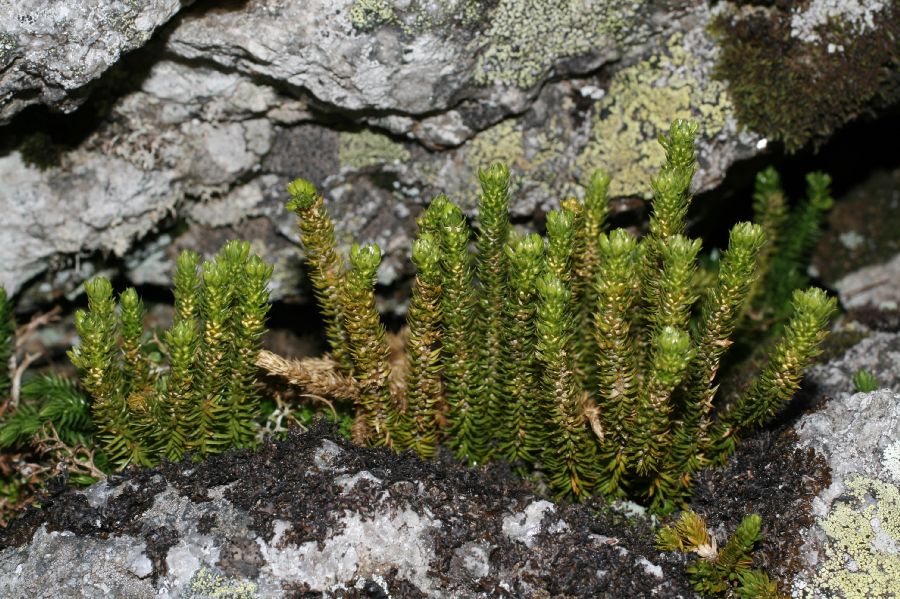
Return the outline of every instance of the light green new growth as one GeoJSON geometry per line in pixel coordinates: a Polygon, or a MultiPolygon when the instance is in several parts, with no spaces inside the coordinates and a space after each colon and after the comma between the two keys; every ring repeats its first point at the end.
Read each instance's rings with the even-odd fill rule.
{"type": "Polygon", "coordinates": [[[853,376],[852,380],[855,392],[871,392],[879,389],[879,382],[876,376],[870,372],[864,369],[859,369],[853,376]]]}
{"type": "Polygon", "coordinates": [[[254,445],[258,397],[255,388],[256,359],[268,309],[268,282],[273,269],[250,252],[249,242],[229,241],[215,259],[200,266],[197,255],[187,251],[178,258],[175,276],[175,325],[162,335],[169,360],[169,370],[151,369],[145,343],[143,304],[133,288],[120,294],[118,314],[109,281],[101,276],[85,284],[89,309],[76,312],[76,326],[81,341],[70,352],[70,358],[79,371],[83,385],[93,399],[92,413],[100,445],[112,465],[120,469],[130,464],[153,465],[163,458],[177,460],[189,449],[199,458],[231,448],[254,445]]]}
{"type": "MultiPolygon", "coordinates": [[[[536,468],[557,494],[581,499],[592,492],[643,499],[656,511],[668,511],[689,496],[692,476],[699,468],[728,457],[742,433],[769,421],[797,390],[802,372],[817,352],[835,303],[817,288],[795,293],[794,313],[760,377],[737,403],[714,410],[719,364],[748,301],[765,237],[761,226],[743,222],[734,226],[716,278],[701,292],[693,288],[701,243],[686,236],[690,183],[696,167],[693,145],[697,125],[677,119],[662,141],[667,164],[652,182],[654,198],[649,235],[640,241],[622,229],[603,233],[609,177],[597,172],[583,200],[570,199],[548,214],[546,243],[535,235],[523,236],[509,233],[509,171],[497,164],[479,173],[482,187],[474,258],[470,253],[471,233],[461,210],[439,195],[419,220],[421,235],[413,255],[420,272],[410,314],[410,367],[406,397],[392,397],[387,384],[387,350],[372,298],[376,259],[365,277],[353,270],[325,285],[327,270],[339,260],[333,246],[333,226],[321,208],[304,212],[312,222],[300,225],[308,248],[312,237],[319,245],[310,260],[319,296],[329,303],[339,289],[337,304],[328,304],[329,330],[351,330],[353,369],[366,394],[358,409],[370,426],[387,427],[368,442],[379,443],[394,437],[398,448],[413,447],[422,455],[432,455],[435,441],[445,441],[459,457],[475,465],[495,455],[515,462],[518,469],[536,468]],[[416,438],[426,440],[417,446],[409,440],[414,429],[416,438]]],[[[292,184],[295,209],[299,191],[307,206],[322,202],[306,182],[292,184]]],[[[816,178],[812,197],[824,197],[822,181],[816,178]]]]}

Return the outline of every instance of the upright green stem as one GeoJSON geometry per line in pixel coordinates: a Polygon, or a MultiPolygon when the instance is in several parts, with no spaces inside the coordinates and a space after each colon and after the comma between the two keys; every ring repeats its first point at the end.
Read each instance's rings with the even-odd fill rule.
{"type": "Polygon", "coordinates": [[[406,388],[407,402],[402,428],[397,435],[399,449],[413,449],[422,457],[428,459],[434,456],[437,446],[437,413],[442,401],[441,360],[441,282],[442,278],[440,242],[432,233],[425,231],[413,244],[412,259],[418,271],[407,316],[409,331],[408,351],[409,365],[406,388]]]}
{"type": "Polygon", "coordinates": [[[313,184],[303,179],[297,179],[287,186],[292,198],[287,204],[287,209],[293,211],[299,218],[298,224],[303,245],[307,255],[307,262],[311,267],[310,276],[316,298],[326,322],[326,333],[330,346],[332,356],[347,374],[353,373],[348,336],[344,323],[345,316],[340,301],[341,286],[344,275],[343,261],[337,251],[334,233],[334,225],[324,208],[324,199],[317,193],[313,184]]]}
{"type": "Polygon", "coordinates": [[[381,261],[381,252],[377,245],[355,246],[351,247],[350,266],[342,292],[341,303],[345,311],[345,327],[349,338],[354,367],[354,376],[360,387],[357,421],[354,426],[354,435],[357,442],[373,445],[393,446],[394,441],[390,423],[397,419],[392,413],[392,400],[389,386],[390,368],[390,349],[388,345],[385,330],[376,307],[374,291],[377,269],[381,261]]]}

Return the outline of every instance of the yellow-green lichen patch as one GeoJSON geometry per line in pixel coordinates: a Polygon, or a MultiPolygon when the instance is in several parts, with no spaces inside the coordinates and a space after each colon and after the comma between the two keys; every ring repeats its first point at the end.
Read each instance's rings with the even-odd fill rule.
{"type": "Polygon", "coordinates": [[[382,25],[392,25],[398,27],[406,36],[416,36],[442,28],[453,27],[456,23],[464,27],[472,24],[480,18],[483,10],[479,0],[424,0],[399,3],[392,0],[356,0],[348,9],[348,17],[354,28],[360,31],[370,31],[382,25]]]}
{"type": "MultiPolygon", "coordinates": [[[[539,188],[543,192],[538,194],[543,197],[562,197],[574,194],[576,190],[564,164],[566,154],[565,139],[571,138],[570,124],[567,119],[554,115],[538,130],[527,130],[523,122],[511,119],[504,121],[476,135],[464,147],[466,165],[472,174],[500,161],[509,167],[512,174],[510,189],[513,194],[524,186],[539,188]]],[[[462,194],[469,199],[477,195],[477,178],[472,176],[462,194]]],[[[572,109],[567,98],[560,108],[563,113],[572,109]]]]}
{"type": "MultiPolygon", "coordinates": [[[[591,2],[586,0],[500,0],[490,15],[490,26],[483,34],[489,41],[479,56],[476,65],[476,81],[482,85],[499,84],[528,88],[536,84],[556,61],[589,53],[614,38],[622,23],[631,20],[640,3],[632,1],[608,0],[591,2]]],[[[480,39],[472,43],[482,47],[484,42],[480,39]]]]}
{"type": "Polygon", "coordinates": [[[819,570],[814,581],[816,589],[831,596],[846,599],[862,599],[872,597],[896,597],[900,592],[900,510],[900,488],[881,480],[859,476],[847,481],[849,496],[835,503],[829,515],[819,523],[827,537],[825,547],[825,561],[819,570]]]}
{"type": "Polygon", "coordinates": [[[606,94],[595,106],[592,138],[576,162],[579,178],[584,185],[595,169],[601,167],[614,174],[609,192],[611,196],[631,196],[650,197],[650,189],[647,183],[663,164],[665,154],[657,139],[675,118],[691,118],[698,121],[700,137],[709,139],[719,133],[733,109],[722,82],[699,78],[695,73],[703,70],[702,59],[690,50],[683,35],[677,34],[668,39],[664,52],[622,70],[614,75],[606,94]]]}
{"type": "Polygon", "coordinates": [[[466,163],[473,170],[486,167],[497,162],[502,162],[511,169],[518,170],[525,166],[524,141],[524,134],[517,126],[515,120],[505,120],[473,137],[465,146],[466,163]]]}
{"type": "Polygon", "coordinates": [[[212,599],[256,599],[257,595],[257,585],[251,582],[226,577],[211,571],[205,568],[201,568],[191,582],[191,592],[212,599]]]}
{"type": "Polygon", "coordinates": [[[396,16],[393,8],[388,0],[356,0],[350,8],[348,12],[350,21],[354,27],[362,31],[368,31],[380,25],[395,21],[396,16]]]}
{"type": "Polygon", "coordinates": [[[411,156],[404,146],[383,135],[367,130],[356,132],[341,132],[339,139],[339,160],[342,167],[359,168],[384,164],[401,163],[408,161],[411,156]]]}

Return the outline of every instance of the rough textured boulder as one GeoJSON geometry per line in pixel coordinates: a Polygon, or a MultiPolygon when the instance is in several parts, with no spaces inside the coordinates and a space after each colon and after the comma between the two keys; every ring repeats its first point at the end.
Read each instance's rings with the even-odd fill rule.
{"type": "Polygon", "coordinates": [[[301,596],[490,597],[692,597],[677,560],[655,552],[647,523],[608,512],[599,515],[586,507],[562,507],[532,496],[500,470],[480,473],[446,463],[426,463],[411,457],[334,442],[319,430],[266,446],[257,454],[228,454],[200,464],[186,463],[109,479],[82,492],[68,492],[49,499],[0,535],[0,593],[5,597],[294,597],[301,596]]]}
{"type": "MultiPolygon", "coordinates": [[[[713,16],[705,0],[682,6],[599,0],[590,3],[508,0],[486,3],[461,0],[431,4],[377,0],[318,2],[248,0],[216,6],[202,4],[183,9],[146,47],[131,53],[95,84],[90,100],[74,115],[50,119],[25,113],[8,125],[0,157],[0,249],[0,283],[13,293],[28,285],[32,299],[73,291],[84,278],[102,269],[123,272],[135,282],[166,285],[174,256],[183,247],[214,251],[201,240],[248,236],[280,266],[275,297],[299,293],[292,221],[281,209],[284,183],[299,175],[313,180],[329,197],[343,238],[380,242],[387,255],[379,280],[387,284],[409,274],[408,249],[416,215],[437,190],[473,209],[476,169],[498,159],[510,164],[515,178],[513,211],[520,221],[537,220],[562,197],[578,193],[594,167],[603,166],[615,176],[612,191],[620,209],[638,206],[649,194],[649,179],[663,160],[655,139],[675,116],[699,119],[697,191],[717,186],[733,162],[764,151],[762,135],[740,129],[725,82],[712,79],[720,48],[707,29],[713,16]],[[65,134],[77,123],[79,135],[65,134]]],[[[80,27],[75,7],[53,24],[50,9],[31,12],[45,30],[90,32],[97,44],[70,37],[74,48],[88,47],[104,60],[65,55],[98,68],[74,77],[38,74],[70,67],[50,55],[43,38],[14,18],[30,3],[17,3],[3,39],[20,30],[14,50],[4,49],[3,82],[14,81],[31,98],[67,110],[82,101],[81,89],[126,50],[140,44],[184,3],[158,1],[136,8],[111,2],[98,27],[80,27]]],[[[6,114],[11,115],[24,100],[6,99],[6,114]]],[[[858,18],[838,10],[831,21],[858,18]]],[[[803,31],[818,31],[825,26],[812,21],[803,31]]],[[[857,32],[871,35],[879,20],[857,32]]],[[[792,43],[825,43],[807,36],[792,43]]],[[[889,9],[866,5],[867,14],[889,9]]]]}
{"type": "Polygon", "coordinates": [[[820,409],[801,418],[794,426],[802,448],[811,448],[826,459],[831,472],[831,481],[812,502],[811,513],[816,522],[803,532],[799,551],[805,565],[793,580],[794,597],[888,597],[897,591],[896,573],[900,563],[900,333],[877,333],[851,348],[844,356],[813,369],[809,378],[816,391],[825,398],[820,409]],[[868,370],[880,382],[881,390],[865,393],[854,393],[851,378],[860,369],[868,370]]]}
{"type": "Polygon", "coordinates": [[[38,103],[66,112],[74,110],[86,99],[89,85],[100,77],[126,53],[144,45],[155,31],[193,0],[144,0],[140,2],[122,2],[118,0],[100,0],[89,2],[69,0],[3,0],[0,4],[0,124],[6,122],[25,107],[38,103]]]}

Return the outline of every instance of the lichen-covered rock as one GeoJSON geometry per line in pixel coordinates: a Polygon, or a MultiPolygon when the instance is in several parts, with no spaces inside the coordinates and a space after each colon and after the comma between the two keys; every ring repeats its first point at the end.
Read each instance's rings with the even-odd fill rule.
{"type": "Polygon", "coordinates": [[[364,449],[331,440],[320,430],[264,446],[258,453],[227,454],[200,464],[187,463],[115,477],[81,492],[70,491],[48,499],[0,534],[0,595],[11,598],[124,596],[131,597],[285,597],[318,592],[326,596],[465,597],[692,597],[678,561],[656,553],[647,521],[600,515],[584,507],[560,506],[532,496],[501,472],[479,473],[445,462],[422,462],[412,455],[397,456],[386,450],[364,449]]]}
{"type": "MultiPolygon", "coordinates": [[[[0,213],[11,212],[44,181],[67,180],[64,189],[43,185],[41,206],[55,215],[66,214],[71,200],[114,215],[103,236],[73,226],[66,243],[58,243],[47,216],[36,213],[0,223],[0,284],[15,293],[29,282],[29,298],[71,292],[87,273],[114,267],[136,282],[166,284],[175,252],[163,250],[162,239],[182,248],[176,233],[195,226],[228,228],[235,235],[243,234],[245,219],[267,219],[272,233],[258,244],[275,250],[274,261],[283,261],[287,243],[296,242],[293,220],[282,210],[284,184],[298,175],[314,181],[332,205],[340,241],[378,242],[386,254],[378,279],[387,285],[411,274],[408,254],[416,216],[435,193],[443,190],[472,213],[477,202],[476,170],[495,160],[509,163],[513,176],[512,214],[521,222],[537,221],[563,197],[580,194],[594,167],[605,167],[613,177],[611,192],[618,209],[638,208],[651,193],[649,180],[663,162],[657,139],[674,117],[699,120],[697,192],[718,186],[731,164],[765,150],[765,138],[739,125],[727,85],[713,77],[720,50],[708,31],[713,15],[706,0],[692,0],[689,6],[624,0],[499,0],[489,3],[461,0],[430,2],[397,0],[287,1],[252,0],[218,6],[203,4],[187,9],[160,34],[160,40],[120,71],[126,81],[85,105],[97,119],[82,136],[65,136],[58,120],[48,125],[40,114],[12,124],[2,151],[9,175],[0,189],[0,213]],[[117,175],[79,167],[83,164],[101,164],[111,155],[110,167],[144,181],[164,181],[169,186],[161,208],[156,196],[129,198],[128,209],[116,215],[120,191],[104,183],[117,175]],[[137,257],[111,262],[104,255],[119,255],[133,247],[137,257]],[[50,276],[34,278],[50,266],[50,276]],[[146,235],[160,227],[165,235],[146,235]]],[[[297,277],[284,275],[275,296],[298,295],[297,277]]]]}
{"type": "Polygon", "coordinates": [[[119,0],[97,0],[90,2],[70,0],[1,0],[0,5],[0,123],[4,123],[28,105],[39,103],[67,112],[73,110],[85,100],[88,85],[118,61],[123,54],[144,45],[158,27],[165,23],[192,0],[144,0],[140,2],[123,2],[119,0]]]}
{"type": "Polygon", "coordinates": [[[464,102],[493,107],[494,120],[525,109],[539,86],[551,76],[582,75],[618,57],[618,40],[645,27],[637,17],[635,3],[612,0],[551,2],[547,0],[502,0],[488,5],[470,0],[394,2],[386,0],[319,0],[273,4],[264,0],[250,0],[238,10],[220,10],[187,17],[168,40],[168,49],[185,58],[210,60],[230,70],[280,81],[292,87],[307,89],[318,102],[345,110],[401,114],[414,117],[404,122],[413,125],[415,116],[455,110],[457,115],[477,118],[482,109],[458,110],[457,105],[464,102]]]}
{"type": "Polygon", "coordinates": [[[804,532],[800,553],[805,560],[804,569],[793,580],[793,597],[856,599],[894,596],[900,589],[896,584],[900,575],[900,373],[897,368],[900,363],[900,335],[880,333],[856,345],[844,357],[811,371],[810,378],[815,386],[830,397],[820,410],[801,418],[794,426],[802,448],[811,448],[826,458],[831,471],[831,484],[812,501],[812,513],[817,522],[804,532]],[[881,383],[882,389],[869,393],[852,393],[850,378],[857,368],[867,368],[881,383]]]}

